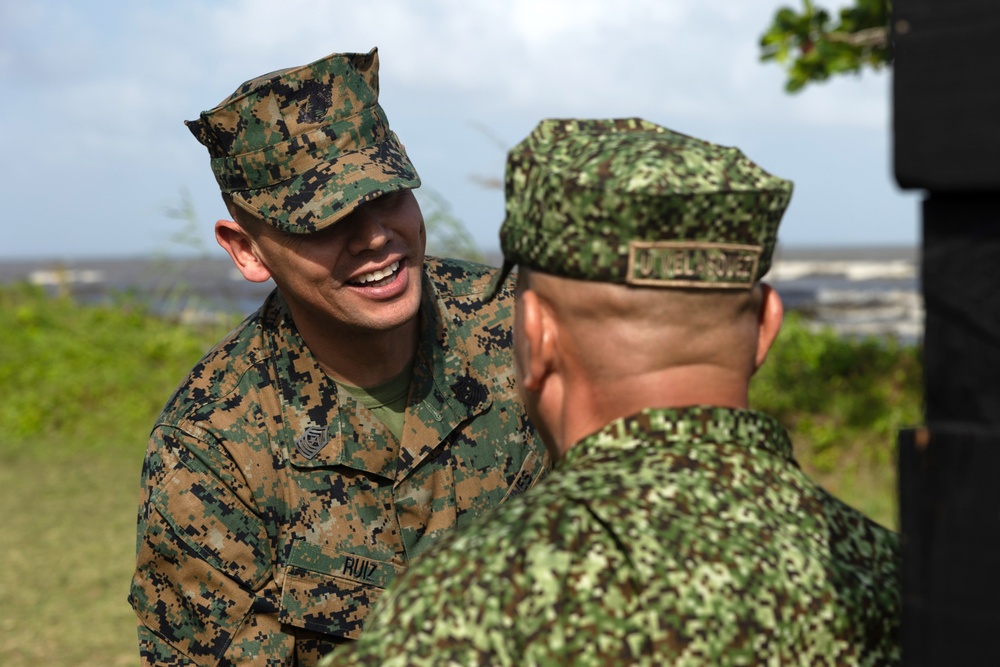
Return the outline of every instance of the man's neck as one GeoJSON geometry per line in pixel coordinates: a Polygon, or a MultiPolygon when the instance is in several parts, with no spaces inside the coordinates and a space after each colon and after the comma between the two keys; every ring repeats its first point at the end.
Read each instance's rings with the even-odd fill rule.
{"type": "Polygon", "coordinates": [[[334,379],[345,384],[361,387],[373,387],[387,382],[400,374],[412,360],[416,352],[419,334],[419,316],[395,329],[383,331],[331,330],[327,327],[299,326],[299,333],[323,370],[334,379]]]}
{"type": "Polygon", "coordinates": [[[605,380],[599,383],[577,383],[567,388],[557,445],[560,452],[564,452],[580,440],[616,419],[634,414],[645,408],[675,408],[696,405],[709,405],[721,407],[746,408],[748,404],[747,392],[748,378],[725,369],[708,366],[685,366],[655,373],[633,375],[615,380],[605,380]]]}

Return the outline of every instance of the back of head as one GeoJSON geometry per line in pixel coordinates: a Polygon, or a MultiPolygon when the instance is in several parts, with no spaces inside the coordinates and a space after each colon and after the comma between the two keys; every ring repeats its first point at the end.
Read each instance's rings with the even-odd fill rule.
{"type": "Polygon", "coordinates": [[[760,303],[752,289],[769,268],[781,217],[791,196],[792,184],[766,172],[735,148],[710,143],[640,119],[545,120],[508,155],[506,181],[507,215],[500,234],[506,272],[516,265],[553,278],[534,282],[559,295],[550,299],[554,312],[578,329],[582,347],[597,353],[603,340],[617,347],[631,346],[629,363],[654,367],[687,362],[718,353],[728,337],[723,330],[757,314],[752,311],[760,303]]]}
{"type": "Polygon", "coordinates": [[[742,369],[747,382],[755,370],[758,319],[761,303],[761,292],[755,289],[739,290],[654,289],[560,277],[530,269],[522,269],[522,286],[533,291],[542,301],[560,328],[561,352],[572,356],[577,367],[586,373],[590,381],[604,383],[690,366],[742,369]]]}

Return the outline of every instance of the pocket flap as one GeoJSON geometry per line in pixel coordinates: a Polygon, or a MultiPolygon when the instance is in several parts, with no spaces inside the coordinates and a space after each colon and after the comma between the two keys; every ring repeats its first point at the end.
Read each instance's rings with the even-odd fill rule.
{"type": "Polygon", "coordinates": [[[349,639],[357,639],[372,605],[388,584],[406,568],[395,564],[342,550],[324,548],[299,541],[294,547],[285,572],[279,616],[281,622],[313,631],[349,639]]]}

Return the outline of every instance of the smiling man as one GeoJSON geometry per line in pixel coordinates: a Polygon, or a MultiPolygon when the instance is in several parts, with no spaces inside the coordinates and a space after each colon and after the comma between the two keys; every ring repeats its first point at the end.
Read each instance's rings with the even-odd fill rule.
{"type": "Polygon", "coordinates": [[[144,465],[137,540],[137,563],[129,599],[137,616],[143,665],[313,665],[321,655],[358,637],[371,604],[386,585],[439,536],[530,488],[545,469],[545,449],[535,434],[515,390],[511,338],[512,294],[508,283],[497,300],[484,305],[482,296],[497,270],[465,262],[424,258],[425,225],[412,191],[421,182],[378,103],[378,52],[333,55],[308,65],[249,80],[221,104],[186,124],[210,153],[213,170],[233,219],[216,223],[216,237],[247,281],[273,280],[277,286],[261,307],[203,358],[175,392],[154,425],[144,465]]]}

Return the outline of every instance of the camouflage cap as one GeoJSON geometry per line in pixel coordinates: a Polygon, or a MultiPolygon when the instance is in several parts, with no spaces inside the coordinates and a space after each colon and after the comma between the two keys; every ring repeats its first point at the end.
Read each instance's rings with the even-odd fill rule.
{"type": "MultiPolygon", "coordinates": [[[[735,148],[716,145],[637,118],[597,120],[544,120],[508,154],[506,173],[506,216],[500,234],[505,266],[494,282],[497,287],[515,264],[569,278],[666,288],[748,289],[769,270],[779,222],[791,197],[792,183],[768,174],[735,148]]],[[[486,298],[493,297],[495,286],[491,285],[486,298]]]]}
{"type": "Polygon", "coordinates": [[[213,171],[223,193],[228,193],[237,205],[284,232],[300,234],[321,230],[346,216],[359,205],[388,192],[418,187],[421,181],[378,103],[378,53],[374,48],[367,54],[349,53],[333,54],[305,66],[276,71],[247,81],[219,105],[185,124],[209,151],[213,171]]]}

